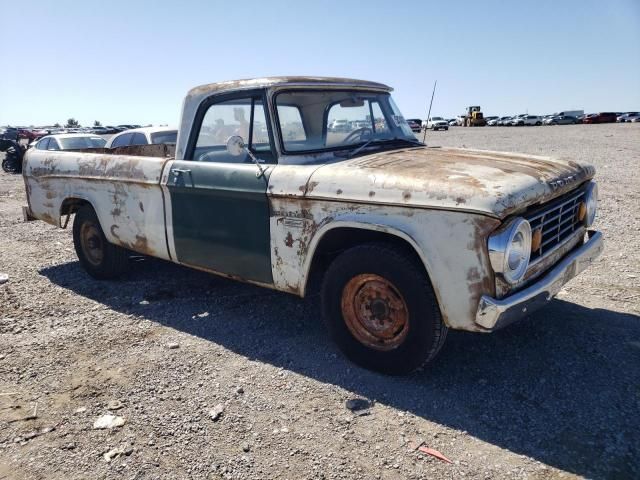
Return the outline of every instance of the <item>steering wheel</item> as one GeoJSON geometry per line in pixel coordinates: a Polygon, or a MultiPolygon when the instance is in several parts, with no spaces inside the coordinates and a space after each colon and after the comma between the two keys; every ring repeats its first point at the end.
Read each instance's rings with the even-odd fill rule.
{"type": "Polygon", "coordinates": [[[373,134],[373,130],[368,127],[363,127],[352,131],[343,139],[343,143],[351,143],[355,141],[357,136],[357,140],[361,140],[364,136],[370,136],[373,134]]]}

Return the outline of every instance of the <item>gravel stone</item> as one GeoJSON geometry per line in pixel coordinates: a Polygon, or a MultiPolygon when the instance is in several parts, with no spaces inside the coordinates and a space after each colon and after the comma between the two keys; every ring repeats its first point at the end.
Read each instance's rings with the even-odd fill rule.
{"type": "Polygon", "coordinates": [[[95,420],[93,427],[95,429],[110,429],[114,428],[121,427],[126,423],[125,419],[121,417],[112,415],[105,415],[95,420]]]}

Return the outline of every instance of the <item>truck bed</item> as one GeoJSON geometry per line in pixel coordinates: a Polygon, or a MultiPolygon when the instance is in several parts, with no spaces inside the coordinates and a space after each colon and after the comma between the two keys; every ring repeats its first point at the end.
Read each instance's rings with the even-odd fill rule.
{"type": "Polygon", "coordinates": [[[165,166],[173,157],[174,146],[161,144],[124,147],[108,150],[102,148],[70,151],[28,151],[25,157],[23,172],[29,206],[28,216],[59,226],[64,226],[66,216],[85,202],[93,205],[108,241],[134,251],[167,259],[169,258],[165,232],[164,194],[160,184],[165,166]]]}

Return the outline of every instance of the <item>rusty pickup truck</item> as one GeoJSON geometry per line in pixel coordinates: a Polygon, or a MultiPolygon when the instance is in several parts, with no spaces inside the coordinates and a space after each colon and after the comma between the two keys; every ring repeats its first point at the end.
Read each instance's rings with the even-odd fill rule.
{"type": "Polygon", "coordinates": [[[592,229],[598,206],[594,167],[544,157],[479,150],[430,147],[418,141],[392,99],[390,87],[379,83],[343,78],[277,77],[215,83],[194,88],[185,97],[176,146],[131,147],[105,151],[76,152],[28,151],[23,172],[28,200],[25,216],[65,228],[73,213],[73,238],[80,264],[96,279],[114,278],[126,272],[131,251],[305,297],[312,278],[321,278],[321,304],[328,331],[346,356],[364,367],[391,374],[407,373],[434,359],[450,329],[489,333],[525,316],[549,301],[565,283],[587,267],[603,250],[602,234],[592,229]]]}

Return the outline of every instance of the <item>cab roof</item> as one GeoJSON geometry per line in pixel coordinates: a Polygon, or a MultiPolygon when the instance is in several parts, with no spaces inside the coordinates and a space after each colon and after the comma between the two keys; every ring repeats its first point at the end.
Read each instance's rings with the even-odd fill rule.
{"type": "Polygon", "coordinates": [[[362,88],[389,91],[394,90],[385,84],[363,80],[347,78],[333,77],[297,76],[282,76],[278,77],[268,77],[227,81],[220,82],[202,85],[194,88],[188,92],[188,96],[193,97],[228,91],[247,89],[292,86],[310,86],[315,87],[319,86],[357,88],[362,88]]]}

